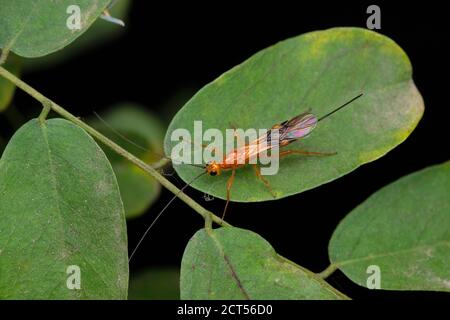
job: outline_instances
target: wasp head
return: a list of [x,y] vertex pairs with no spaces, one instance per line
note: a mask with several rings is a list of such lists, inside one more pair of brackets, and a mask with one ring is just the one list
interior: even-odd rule
[[221,168],[219,164],[217,164],[214,160],[206,165],[206,170],[209,175],[212,176],[220,175],[221,173]]

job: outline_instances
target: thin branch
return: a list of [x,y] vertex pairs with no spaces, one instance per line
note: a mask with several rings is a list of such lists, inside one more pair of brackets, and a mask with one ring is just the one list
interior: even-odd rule
[[332,263],[326,269],[321,272],[317,274],[320,278],[325,279],[327,278],[338,269],[338,267],[337,265]]
[[82,128],[92,136],[105,145],[149,174],[154,178],[162,185],[174,194],[178,194],[179,198],[198,213],[205,219],[211,218],[216,223],[222,226],[232,226],[203,207],[194,200],[184,193],[180,192],[180,189],[173,184],[152,167],[124,149],[120,146],[97,131],[59,105],[52,101],[4,68],[0,66],[0,75],[12,82],[18,87],[43,104],[44,108],[48,106],[52,110],[68,120],[76,124]]
[[9,49],[5,49],[5,48],[1,50],[0,59],[0,66],[4,64],[6,61],[8,57],[10,51],[8,51],[10,50]]
[[[334,271],[334,270],[330,272],[331,273],[325,276],[321,273],[317,274],[305,268],[286,258],[280,255],[277,256],[283,261],[290,264],[295,267],[302,270],[309,278],[320,283],[322,286],[326,283],[328,288],[338,296],[343,299],[351,299],[333,287],[328,284],[324,279]],[[329,270],[327,268],[325,271]],[[332,264],[330,267],[333,266]]]
[[161,158],[160,160],[156,162],[151,164],[151,167],[154,169],[159,169],[163,168],[169,164],[170,162],[171,164],[171,160],[167,158]]
[[47,101],[44,103],[43,101],[43,109],[41,113],[38,118],[40,123],[43,124],[45,123],[45,119],[46,120],[48,115],[51,110],[51,106],[52,104]]

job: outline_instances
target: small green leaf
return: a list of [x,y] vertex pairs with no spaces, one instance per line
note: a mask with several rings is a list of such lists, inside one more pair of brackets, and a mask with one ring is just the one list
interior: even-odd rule
[[[0,113],[7,109],[7,107],[11,104],[16,86],[10,81],[0,76]],[[5,64],[3,67],[13,74],[18,77],[20,76],[21,66],[21,62],[17,56],[10,54]]]
[[[324,152],[337,152],[337,155],[325,157],[308,157],[293,155],[280,159],[280,168],[277,174],[266,177],[278,198],[296,194],[336,179],[354,170],[363,164],[378,159],[406,139],[421,118],[424,108],[422,99],[412,80],[412,68],[407,56],[398,45],[388,38],[372,31],[356,28],[336,28],[328,30],[308,33],[279,43],[256,54],[243,63],[230,70],[202,89],[179,111],[170,124],[165,140],[165,150],[168,156],[176,142],[171,142],[171,134],[175,129],[184,128],[190,131],[193,138],[194,120],[202,120],[203,132],[210,128],[217,128],[223,132],[232,125],[245,129],[269,128],[306,111],[310,108],[320,118],[361,92],[365,95],[345,109],[320,122],[309,137],[290,145],[286,148]],[[256,177],[250,166],[238,170],[231,194],[231,200],[246,202],[273,200],[273,197]],[[191,185],[195,188],[219,198],[226,199],[226,180],[231,176],[229,170],[218,177],[205,176]],[[174,167],[182,179],[187,182],[197,175],[201,169],[186,165],[179,165]]]
[[[0,161],[0,299],[125,299],[127,295],[128,279],[127,237],[123,208],[115,176],[105,155],[92,138],[77,126],[63,119],[51,119],[40,125],[39,120],[32,120],[19,129],[8,144]],[[71,271],[70,266],[78,266],[80,271],[80,290],[74,288],[76,274]]]
[[[96,120],[91,122],[92,125],[105,135],[123,147],[148,163],[153,163],[161,159],[164,130],[164,128],[158,118],[149,111],[137,105],[130,103],[124,103],[112,107],[109,112],[102,115],[103,122]],[[108,157],[111,162],[117,178],[123,201],[127,218],[134,218],[144,213],[159,196],[161,187],[159,183],[153,178],[143,171],[105,147],[105,151]]]
[[368,277],[367,268],[373,264],[380,268],[381,289],[394,290],[421,290],[450,291],[450,270],[448,264],[450,260],[450,161],[443,164],[430,167],[402,178],[378,191],[350,213],[339,225],[332,236],[329,247],[330,260],[352,280],[365,287]]
[[[112,0],[58,0],[50,2],[41,0],[0,0],[0,48],[10,50],[23,57],[37,57],[46,55],[61,49],[68,45],[86,31],[90,26],[100,15]],[[80,10],[80,29],[69,28],[67,23],[75,13],[74,11],[67,12],[70,6],[78,6]]]
[[130,284],[128,296],[129,300],[179,300],[179,270],[174,268],[159,268],[157,269],[149,269],[139,273],[137,275],[130,278]]
[[[127,133],[136,135],[144,139],[145,145],[132,151],[144,153],[146,158],[153,160],[153,158],[159,159],[163,150],[162,145],[165,129],[163,125],[157,116],[142,106],[129,102],[115,105],[110,108],[110,111],[102,115],[102,119],[110,126],[121,133]],[[137,148],[132,144],[122,140],[130,148]],[[128,139],[138,144],[140,141],[136,142],[130,139]]]
[[112,165],[117,178],[124,206],[127,219],[135,218],[141,215],[157,200],[160,193],[161,187],[159,183],[156,180],[140,169],[128,163],[122,162],[112,162]]
[[324,281],[311,272],[279,257],[269,243],[257,234],[250,231],[231,227],[227,227],[213,230],[210,234],[203,229],[197,232],[189,242],[185,250],[182,261],[180,286],[181,292],[181,299],[346,299],[347,297],[333,288]]

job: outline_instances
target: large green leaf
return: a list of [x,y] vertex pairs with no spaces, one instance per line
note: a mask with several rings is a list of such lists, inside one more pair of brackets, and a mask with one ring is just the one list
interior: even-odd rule
[[179,300],[179,270],[171,267],[167,267],[165,268],[154,268],[143,271],[130,278],[130,283],[128,297],[129,300]]
[[[115,25],[102,19],[96,19],[89,29],[84,33],[65,50],[61,50],[49,55],[33,59],[24,59],[23,63],[25,72],[39,70],[45,68],[64,62],[72,57],[88,51],[93,48],[97,48],[105,43],[115,40],[125,32],[126,28]],[[124,20],[126,24],[127,16],[130,6],[130,0],[118,0],[109,11],[112,16]]]
[[[223,131],[232,125],[242,128],[268,128],[312,108],[312,112],[321,117],[361,92],[365,95],[345,109],[320,122],[308,138],[290,145],[287,149],[299,149],[311,151],[338,152],[336,156],[322,157],[308,157],[293,155],[280,160],[280,168],[277,174],[266,177],[278,198],[298,193],[318,186],[347,174],[361,165],[379,158],[406,139],[421,118],[424,108],[422,99],[411,78],[412,70],[407,56],[398,45],[388,38],[372,31],[355,28],[337,28],[328,30],[309,33],[281,42],[260,52],[221,76],[198,92],[176,115],[170,125],[165,140],[165,151],[169,156],[175,143],[170,141],[172,131],[178,128],[186,128],[193,134],[193,120],[202,120],[204,129],[215,128]],[[258,181],[251,167],[238,170],[230,198],[235,201],[260,201],[274,199],[262,183]],[[194,183],[193,187],[219,198],[226,198],[226,180],[231,175],[229,171],[219,177],[204,176]],[[179,165],[174,168],[184,181],[190,181],[201,169],[185,165]]]
[[185,250],[182,261],[180,285],[181,299],[346,299],[347,297],[330,286],[324,281],[308,270],[294,265],[278,256],[269,243],[257,234],[250,231],[231,227],[227,227],[213,230],[211,234],[203,229],[197,232],[189,242]]
[[[43,0],[0,0],[0,48],[12,51],[21,56],[28,57],[37,57],[46,55],[61,49],[69,44],[89,28],[92,23],[96,20],[111,1],[112,0],[55,0],[50,2]],[[67,8],[72,5],[79,5],[81,16],[81,28],[78,30],[72,30],[67,27],[67,21],[70,16],[67,12]]]
[[[0,299],[122,299],[127,297],[128,278],[127,239],[123,208],[116,180],[111,167],[103,152],[88,134],[78,127],[65,120],[53,119],[42,125],[36,120],[30,121],[17,131],[6,148],[0,161]],[[80,268],[81,289],[68,289],[67,282],[73,271],[68,267],[74,265]]]
[[372,265],[379,266],[381,288],[391,290],[427,290],[450,291],[450,161],[406,176],[378,191],[350,213],[340,224],[335,231],[329,244],[329,253],[331,261],[356,283],[365,286],[368,278],[367,268]]
[[[159,119],[149,111],[138,105],[131,103],[123,103],[114,106],[100,117],[104,121],[92,120],[91,124],[101,132],[129,151],[136,155],[148,163],[152,163],[156,162],[161,158],[164,132],[164,127]],[[144,213],[159,196],[161,187],[157,181],[146,173],[110,150],[109,148],[105,147],[105,151],[112,165],[118,181],[124,205],[127,218],[134,218]]]
[[[0,76],[0,112],[3,112],[10,105],[13,98],[16,86],[10,81]],[[21,62],[17,56],[11,54],[3,67],[5,68],[16,76],[19,76],[21,68]]]

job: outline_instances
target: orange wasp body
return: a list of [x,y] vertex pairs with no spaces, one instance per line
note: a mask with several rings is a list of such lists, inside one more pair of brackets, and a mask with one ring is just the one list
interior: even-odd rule
[[[227,198],[222,217],[224,217],[230,200],[232,186],[234,181],[236,170],[250,163],[251,158],[257,156],[262,152],[272,149],[276,145],[280,148],[307,136],[315,127],[317,123],[346,106],[355,100],[362,96],[362,93],[331,112],[319,118],[309,112],[301,114],[291,119],[275,125],[270,129],[277,129],[279,134],[278,141],[274,144],[271,140],[271,130],[265,135],[241,147],[235,149],[224,156],[222,161],[208,163],[204,168],[206,173],[211,176],[221,175],[222,170],[232,170],[231,175],[227,182]],[[287,150],[279,152],[279,158],[293,154],[297,154],[309,156],[326,156],[335,155],[337,152],[314,152],[302,150]],[[261,174],[258,164],[252,164],[258,179],[262,181],[270,193],[275,196],[269,183]]]
[[[293,142],[305,137],[314,129],[318,121],[317,117],[310,113],[303,113],[291,119],[275,125],[266,134],[259,138],[233,150],[224,156],[222,161],[218,162],[213,161],[205,166],[206,173],[211,176],[221,175],[222,170],[232,170],[231,175],[227,182],[227,201],[222,215],[222,219],[224,218],[230,199],[232,187],[237,169],[249,164],[252,164],[258,179],[262,181],[272,196],[276,197],[268,181],[261,175],[260,168],[257,164],[251,163],[250,159],[260,155],[264,151],[272,150],[276,145],[280,148],[288,145]],[[298,154],[314,156],[323,156],[334,155],[335,153],[312,152],[300,150],[286,150],[279,153],[279,158],[292,154]],[[278,130],[279,137],[276,142],[271,140],[271,135],[274,129]]]

